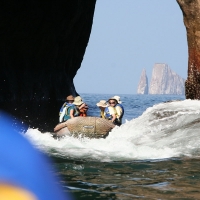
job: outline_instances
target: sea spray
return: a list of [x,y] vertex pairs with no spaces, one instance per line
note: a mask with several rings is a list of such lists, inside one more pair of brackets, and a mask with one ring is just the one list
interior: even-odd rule
[[106,139],[99,139],[77,138],[67,136],[59,140],[55,140],[50,133],[41,133],[36,129],[28,129],[25,135],[30,139],[35,146],[48,153],[52,153],[62,157],[71,157],[76,159],[91,160],[96,160],[104,162],[117,161],[144,160],[142,159],[161,159],[174,157],[191,156],[199,156],[200,147],[199,149],[200,140],[199,136],[200,124],[200,101],[194,100],[186,100],[182,101],[175,101],[160,103],[146,109],[141,116],[138,117],[131,120],[127,120],[121,127],[117,127],[112,130]]

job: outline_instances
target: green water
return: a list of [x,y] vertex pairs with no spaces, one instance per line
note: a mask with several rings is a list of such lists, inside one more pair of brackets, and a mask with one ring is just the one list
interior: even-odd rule
[[148,161],[126,162],[114,162],[108,163],[77,161],[58,158],[54,158],[55,167],[57,168],[62,179],[63,188],[66,193],[70,192],[75,199],[124,199],[122,200],[134,199],[200,199],[200,195],[199,191],[200,187],[200,167],[199,165],[200,159],[176,159]]

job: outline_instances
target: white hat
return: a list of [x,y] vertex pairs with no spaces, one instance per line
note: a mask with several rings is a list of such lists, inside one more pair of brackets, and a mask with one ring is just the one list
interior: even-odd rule
[[74,98],[74,100],[73,104],[76,105],[80,105],[84,103],[81,98],[82,97],[78,96]]
[[99,100],[101,101],[96,104],[98,107],[107,107],[108,105],[105,100]]
[[114,96],[113,98],[117,100],[120,105],[122,102],[121,100],[120,102],[120,96]]

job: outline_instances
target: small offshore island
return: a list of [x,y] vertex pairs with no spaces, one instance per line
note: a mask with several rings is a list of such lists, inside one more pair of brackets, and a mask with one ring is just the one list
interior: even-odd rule
[[153,68],[151,80],[149,85],[148,80],[148,78],[146,74],[146,70],[144,69],[143,69],[138,86],[137,93],[138,94],[161,94],[180,95],[185,95],[185,79],[181,78],[179,75],[172,71],[168,65],[164,63],[156,63]]

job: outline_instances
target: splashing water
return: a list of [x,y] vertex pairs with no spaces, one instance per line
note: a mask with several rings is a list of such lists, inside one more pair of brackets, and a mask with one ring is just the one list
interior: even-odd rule
[[200,127],[200,101],[196,100],[186,100],[182,101],[175,101],[158,104],[148,108],[142,115],[137,118],[127,121],[120,127],[116,127],[111,131],[106,139],[95,139],[67,137],[60,140],[55,140],[50,133],[41,134],[37,129],[28,129],[25,135],[36,147],[48,153],[61,157],[89,160],[96,160],[104,162],[117,161],[144,160],[142,159],[161,159],[166,158],[187,156],[192,157],[196,157],[200,155],[200,139],[199,135]]

